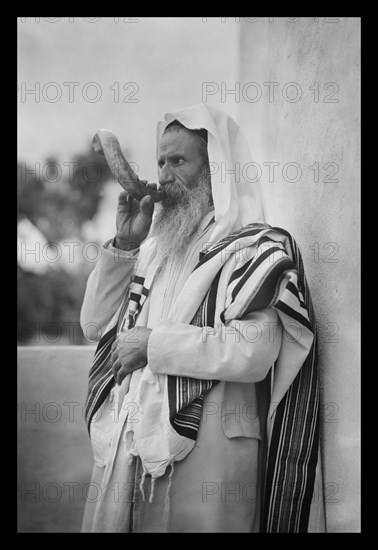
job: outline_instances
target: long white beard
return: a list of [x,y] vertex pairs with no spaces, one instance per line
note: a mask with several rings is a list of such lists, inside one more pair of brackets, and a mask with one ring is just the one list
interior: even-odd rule
[[187,188],[179,183],[165,186],[166,198],[155,205],[155,209],[153,221],[149,236],[156,237],[156,252],[159,265],[162,266],[166,263],[167,259],[172,256],[181,257],[185,254],[188,246],[204,215],[209,209],[211,202],[211,193],[210,174],[204,170],[198,179],[198,184],[193,188]]

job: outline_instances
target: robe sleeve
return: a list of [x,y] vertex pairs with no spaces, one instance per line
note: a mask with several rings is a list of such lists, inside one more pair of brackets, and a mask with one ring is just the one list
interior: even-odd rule
[[282,326],[277,313],[273,308],[266,308],[249,314],[242,319],[233,320],[226,325],[212,327],[200,327],[168,321],[161,322],[151,333],[148,345],[148,365],[152,372],[180,376],[185,376],[201,379],[211,379],[236,382],[255,383],[264,379],[277,358],[280,350],[282,338]]
[[101,256],[90,275],[88,279],[80,315],[80,324],[85,335],[89,340],[98,341],[117,310],[134,273],[135,265],[137,261],[139,249],[128,251],[123,251],[112,246],[111,241],[107,241],[101,249]]

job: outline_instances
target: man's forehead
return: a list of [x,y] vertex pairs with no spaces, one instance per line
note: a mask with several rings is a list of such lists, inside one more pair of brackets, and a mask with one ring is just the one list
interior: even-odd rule
[[165,154],[168,152],[183,152],[197,151],[199,146],[199,142],[200,138],[195,134],[187,130],[176,127],[173,127],[168,130],[162,135],[158,144],[158,154]]

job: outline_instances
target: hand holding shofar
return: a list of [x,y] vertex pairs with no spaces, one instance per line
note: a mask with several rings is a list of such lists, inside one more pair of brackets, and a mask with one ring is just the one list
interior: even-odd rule
[[96,152],[104,155],[106,160],[113,175],[125,191],[120,194],[118,201],[116,227],[117,231],[114,244],[118,248],[129,250],[139,247],[141,243],[146,237],[151,226],[154,203],[164,199],[164,193],[157,189],[156,184],[148,184],[146,180],[140,180],[128,162],[123,154],[117,137],[108,130],[102,129],[97,131],[93,139],[93,147]]

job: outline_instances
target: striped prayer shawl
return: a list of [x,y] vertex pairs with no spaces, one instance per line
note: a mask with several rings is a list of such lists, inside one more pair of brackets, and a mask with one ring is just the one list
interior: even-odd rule
[[[194,270],[199,270],[215,256],[222,257],[222,252],[228,247],[252,240],[254,244],[254,255],[238,262],[228,284],[225,308],[219,317],[225,323],[266,307],[275,308],[281,319],[287,318],[299,329],[310,331],[314,337],[310,352],[277,407],[273,418],[267,458],[264,487],[261,532],[307,532],[318,452],[319,426],[319,393],[318,382],[316,329],[313,309],[300,252],[294,239],[285,230],[264,224],[251,224],[229,235],[200,255],[200,259]],[[99,342],[89,376],[89,388],[85,412],[88,428],[95,413],[104,401],[114,382],[109,362],[111,346],[116,337],[128,306],[128,328],[132,327],[148,295],[148,289],[143,286],[144,279],[137,274],[122,305],[118,323],[107,331]],[[195,442],[200,424],[204,395],[219,381],[168,376],[169,423],[178,434]],[[217,289],[221,271],[220,267],[191,324],[214,327]],[[224,255],[222,268],[229,256]],[[269,376],[275,375],[274,365]]]
[[[218,381],[214,380],[202,380],[185,377],[177,377],[168,375],[169,418],[171,424],[177,433],[192,440],[196,440],[202,413],[203,402],[205,395]],[[215,306],[217,289],[221,272],[219,271],[214,280],[195,316],[190,324],[203,327],[203,326],[214,327],[215,315]]]

